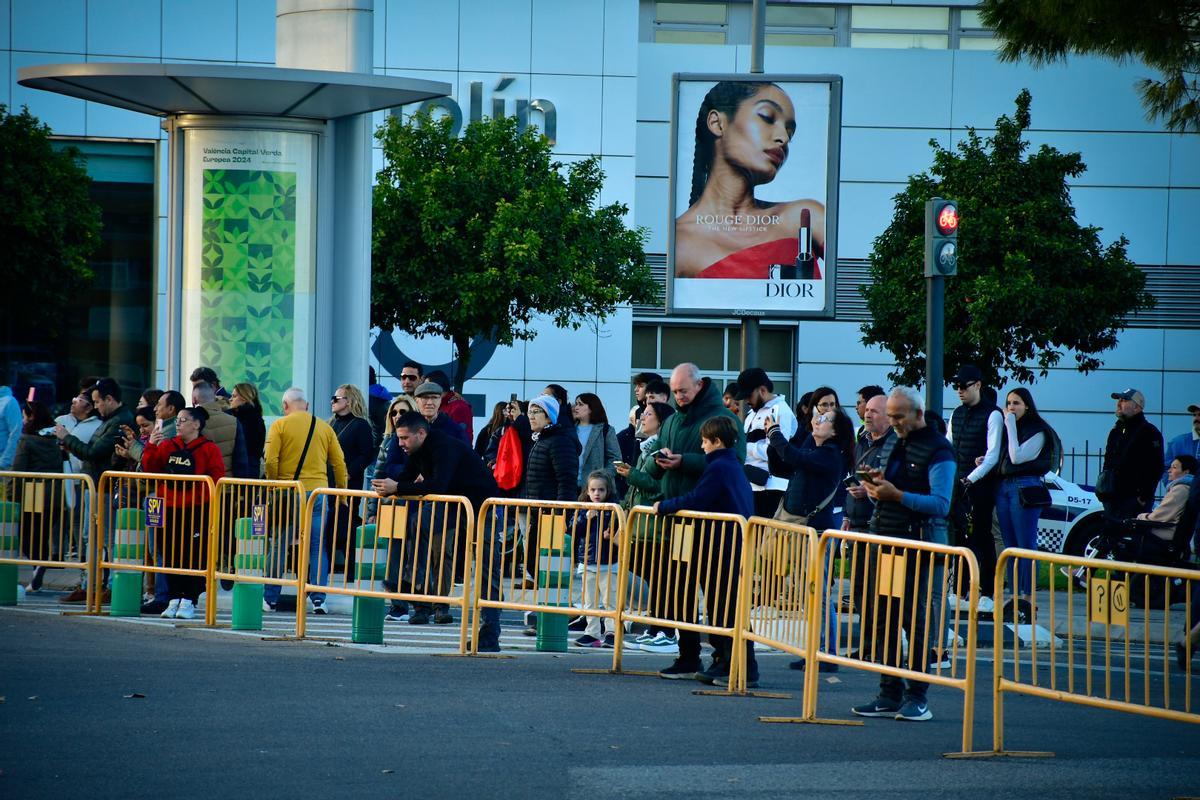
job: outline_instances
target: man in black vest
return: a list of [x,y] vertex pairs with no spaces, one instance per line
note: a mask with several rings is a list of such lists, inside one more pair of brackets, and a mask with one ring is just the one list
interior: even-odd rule
[[[925,422],[922,397],[914,388],[896,387],[887,398],[886,413],[897,438],[882,474],[872,472],[864,482],[867,495],[877,504],[870,523],[870,533],[902,539],[917,540],[927,537],[926,529],[936,520],[945,518],[949,511],[955,468],[954,455],[948,441]],[[931,643],[927,637],[921,587],[930,577],[918,568],[924,560],[911,553],[904,560],[904,583],[901,599],[893,585],[889,600],[878,601],[887,604],[865,616],[889,627],[875,633],[883,643],[882,663],[924,672]],[[932,719],[926,700],[927,682],[881,674],[879,694],[875,701],[851,708],[855,715],[875,717],[890,716],[900,720],[921,721]],[[877,548],[875,559],[882,565],[900,556],[900,552],[886,546]],[[910,657],[901,659],[901,626],[907,634]],[[876,587],[870,586],[867,593],[874,598]],[[868,569],[868,575],[873,577],[876,569]]]
[[[947,434],[953,445],[956,464],[956,477],[950,515],[954,545],[968,547],[975,555],[979,565],[980,579],[979,612],[988,613],[994,611],[992,598],[997,557],[992,528],[999,474],[998,466],[1003,430],[1003,416],[992,400],[990,391],[985,398],[981,371],[975,365],[963,364],[951,379],[962,404],[953,411]],[[967,602],[965,598],[960,601],[951,593],[947,598],[952,607],[966,608]]]
[[[381,496],[418,497],[428,495],[457,495],[467,498],[477,513],[487,499],[501,495],[491,471],[478,457],[471,446],[457,436],[433,429],[419,412],[406,412],[395,421],[396,440],[408,455],[404,470],[397,480],[378,478],[372,481],[372,489]],[[408,567],[413,593],[448,596],[452,588],[456,537],[469,536],[466,518],[457,518],[457,506],[423,502],[418,513],[410,513],[408,521]],[[497,609],[484,608],[481,613],[482,625],[477,649],[482,652],[499,651],[499,614]],[[499,555],[491,551],[500,540],[492,535],[485,544],[482,569],[488,572],[488,597],[499,597]],[[394,544],[389,550],[389,562],[384,584],[390,591],[396,591],[400,577],[399,559],[402,548]],[[429,617],[429,605],[415,602],[409,624],[426,624]],[[434,604],[434,621],[440,624],[453,623],[447,604]],[[446,523],[442,518],[448,512],[453,517]]]

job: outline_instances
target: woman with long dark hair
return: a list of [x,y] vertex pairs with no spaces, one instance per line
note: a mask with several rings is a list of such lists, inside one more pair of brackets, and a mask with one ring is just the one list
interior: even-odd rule
[[261,402],[257,388],[254,384],[242,382],[235,385],[230,398],[230,412],[240,421],[245,439],[249,464],[261,477],[262,471],[262,459],[265,447],[266,431]]
[[755,187],[772,182],[785,164],[796,129],[796,112],[791,98],[780,86],[770,82],[720,81],[706,94],[696,118],[692,181],[688,209],[676,219],[676,277],[767,278],[772,263],[794,264],[799,254],[799,232],[803,226],[810,231],[813,260],[824,255],[825,209],[822,203],[809,199],[773,203],[755,198]]
[[[1034,504],[1031,497],[1022,498],[1022,489],[1043,487],[1043,476],[1051,469],[1054,446],[1054,432],[1040,415],[1030,392],[1024,387],[1018,387],[1008,393],[1004,410],[1004,426],[1000,464],[1001,483],[997,495],[996,509],[1004,546],[1037,550],[1037,525],[1043,506]],[[1026,600],[1030,599],[1033,583],[1031,570],[1036,568],[1035,562],[1023,562],[1017,577],[1018,596]]]
[[615,430],[608,421],[608,417],[600,398],[593,393],[585,392],[578,395],[572,408],[572,414],[575,424],[575,430],[581,446],[580,458],[579,483],[583,487],[585,477],[595,471],[605,471],[615,479],[614,462],[621,460],[621,453]]
[[474,449],[481,459],[485,458],[488,450],[492,435],[500,430],[504,422],[509,402],[501,401],[495,404],[493,413],[486,425],[482,427],[476,437]]

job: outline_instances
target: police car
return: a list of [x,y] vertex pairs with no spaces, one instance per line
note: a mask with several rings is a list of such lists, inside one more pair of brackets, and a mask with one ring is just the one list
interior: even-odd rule
[[1083,556],[1088,552],[1090,543],[1099,535],[1103,522],[1101,514],[1103,507],[1091,489],[1068,481],[1057,473],[1049,472],[1043,479],[1051,497],[1051,505],[1043,509],[1038,525],[1038,549],[1047,552]]

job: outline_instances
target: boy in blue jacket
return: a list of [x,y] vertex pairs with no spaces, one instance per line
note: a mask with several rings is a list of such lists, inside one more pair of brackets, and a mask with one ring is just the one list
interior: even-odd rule
[[[741,544],[736,527],[728,523],[704,523],[697,520],[691,544],[690,565],[680,564],[674,608],[679,621],[695,621],[696,592],[702,582],[710,624],[719,627],[732,627],[735,623]],[[688,494],[654,503],[656,514],[665,515],[681,510],[734,514],[747,518],[753,515],[752,489],[734,449],[738,440],[738,431],[732,418],[718,415],[705,421],[700,431],[706,465],[696,486]],[[709,635],[714,650],[713,661],[708,670],[702,670],[698,639],[693,652],[685,652],[684,640],[681,636],[679,658],[669,667],[659,672],[660,677],[671,679],[694,678],[704,683],[727,686],[732,642],[728,636]],[[759,675],[752,642],[747,642],[747,687],[757,686]]]

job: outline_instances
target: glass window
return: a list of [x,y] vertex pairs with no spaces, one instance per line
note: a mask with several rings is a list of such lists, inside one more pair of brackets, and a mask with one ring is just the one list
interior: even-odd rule
[[793,366],[792,349],[794,334],[793,329],[769,328],[761,328],[760,333],[759,344],[760,366],[768,372],[778,372],[791,373]]
[[788,6],[768,5],[766,9],[766,22],[767,26],[790,27],[833,27],[836,23],[836,10],[830,6]]
[[766,33],[764,41],[766,46],[790,46],[813,47],[834,47],[836,42],[834,34],[790,34]]
[[883,6],[854,6],[852,10],[851,25],[855,29],[912,30],[947,30],[949,26],[949,9],[945,7],[938,8]]
[[663,326],[661,336],[661,351],[660,366],[665,370],[685,362],[694,362],[703,370],[724,370],[723,355],[724,331],[719,327]]
[[666,30],[660,29],[655,31],[655,43],[711,44],[721,45],[725,44],[726,38],[724,31],[674,30]]
[[965,30],[988,29],[981,19],[981,12],[972,10],[962,10],[960,13],[960,27]]
[[1001,41],[994,37],[960,36],[959,41],[959,50],[991,51],[996,50],[1001,46]]
[[681,2],[657,2],[656,7],[656,22],[663,23],[725,24],[727,16],[727,6],[723,3]]
[[632,332],[632,356],[633,368],[638,371],[655,369],[658,365],[657,356],[657,342],[658,326],[652,325],[634,325]]
[[948,35],[907,33],[863,33],[853,32],[851,36],[851,47],[864,48],[921,49],[948,49]]

